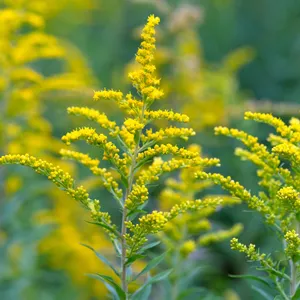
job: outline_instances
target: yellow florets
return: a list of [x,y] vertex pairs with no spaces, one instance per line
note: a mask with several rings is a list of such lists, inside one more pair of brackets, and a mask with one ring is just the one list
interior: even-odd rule
[[95,91],[94,94],[94,100],[114,100],[118,102],[122,100],[123,98],[123,93],[121,91],[109,90],[104,90],[106,89],[99,91]]
[[146,25],[143,29],[141,36],[143,40],[139,49],[136,56],[136,61],[141,67],[139,70],[129,73],[129,77],[132,82],[133,86],[140,92],[144,99],[151,102],[154,100],[160,99],[164,94],[162,90],[157,87],[161,81],[154,76],[155,66],[151,63],[154,59],[155,41],[154,34],[155,36],[155,31],[154,27],[159,24],[160,20],[158,17],[150,16]]
[[184,123],[189,122],[189,118],[187,115],[178,113],[175,113],[171,111],[165,110],[159,110],[155,111],[146,111],[144,117],[145,115],[145,119],[150,120],[155,120],[164,119],[170,121],[182,122]]
[[277,198],[281,201],[283,205],[289,205],[294,208],[299,210],[300,206],[299,192],[294,189],[293,187],[287,186],[282,188],[277,192]]
[[144,142],[153,140],[156,141],[160,141],[167,138],[173,138],[177,137],[181,138],[187,141],[189,137],[195,135],[195,131],[191,128],[181,128],[173,127],[169,127],[165,129],[161,129],[155,132],[154,133],[152,129],[147,130],[145,135],[142,136],[142,139]]
[[183,257],[187,257],[190,254],[195,251],[196,247],[196,245],[195,241],[191,240],[187,240],[189,241],[184,242],[182,246],[180,248],[180,253]]
[[116,123],[112,121],[109,121],[108,117],[103,113],[100,113],[98,110],[92,109],[85,107],[70,107],[69,106],[68,111],[69,114],[78,115],[84,116],[89,119],[98,123],[101,127],[106,128],[113,129],[116,127]]
[[141,123],[137,120],[130,118],[129,118],[124,121],[124,125],[129,133],[134,134],[135,132],[140,130],[144,128],[145,125],[142,123]]
[[90,168],[97,167],[99,164],[99,160],[90,158],[89,155],[74,151],[63,149],[61,149],[60,152],[61,155],[66,158],[73,159],[78,161],[84,165]]
[[72,131],[68,133],[62,137],[62,141],[69,145],[71,144],[71,142],[83,139],[84,140],[91,144],[101,145],[106,143],[107,142],[107,138],[105,135],[101,134],[97,134],[95,129],[86,127],[78,129]]
[[282,135],[283,137],[287,137],[290,135],[291,131],[288,126],[286,126],[284,122],[280,119],[275,117],[270,114],[262,113],[258,113],[246,112],[245,115],[245,119],[250,119],[261,122],[266,123],[276,128],[276,131]]
[[299,235],[295,230],[291,230],[286,233],[284,237],[286,241],[287,245],[286,249],[285,250],[286,254],[291,258],[293,258],[300,255],[300,239]]
[[231,244],[231,249],[234,250],[238,251],[242,253],[245,253],[248,258],[252,261],[256,261],[260,262],[262,266],[272,266],[273,263],[272,262],[270,258],[266,259],[266,254],[260,254],[258,250],[257,252],[255,245],[254,244],[250,244],[248,247],[245,245],[239,242],[237,238],[233,238],[231,241],[230,246]]

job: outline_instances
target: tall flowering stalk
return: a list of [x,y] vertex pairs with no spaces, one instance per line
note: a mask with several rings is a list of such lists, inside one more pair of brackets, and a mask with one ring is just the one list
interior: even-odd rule
[[238,129],[230,129],[226,127],[216,127],[215,131],[217,135],[223,135],[239,139],[247,149],[237,148],[235,153],[243,160],[247,160],[256,165],[258,169],[257,174],[260,179],[259,184],[262,188],[258,195],[253,195],[243,186],[229,177],[225,177],[219,174],[208,173],[201,171],[196,173],[196,179],[209,179],[222,187],[236,197],[246,202],[250,208],[258,212],[263,216],[266,223],[273,227],[282,241],[282,248],[278,249],[276,256],[259,252],[254,244],[244,245],[236,238],[231,239],[231,248],[245,254],[250,261],[258,263],[259,269],[267,273],[267,279],[257,278],[267,286],[260,296],[273,296],[276,289],[278,299],[300,299],[300,228],[299,224],[300,218],[300,175],[299,171],[300,155],[300,119],[292,118],[287,126],[281,119],[270,114],[246,112],[245,119],[265,123],[276,129],[277,135],[270,134],[268,140],[272,147],[270,151],[266,145],[259,143],[258,138]]
[[[157,48],[157,56],[156,65],[158,74],[164,78],[163,85],[165,92],[165,97],[170,101],[170,105],[180,111],[189,115],[190,119],[190,123],[197,132],[201,131],[206,128],[220,124],[227,124],[229,120],[238,115],[244,106],[242,96],[238,90],[237,72],[246,64],[250,61],[253,56],[253,51],[247,47],[240,48],[231,52],[216,65],[212,66],[205,59],[203,53],[203,46],[199,40],[199,28],[202,24],[205,11],[199,2],[192,4],[191,1],[180,1],[176,3],[161,1],[144,0],[139,2],[149,5],[155,6],[155,8],[164,18],[164,25],[159,32],[160,44]],[[127,69],[134,69],[136,64],[132,60]]]
[[[87,154],[68,149],[61,149],[61,155],[65,158],[72,159],[87,167],[94,175],[102,180],[104,186],[111,194],[122,214],[121,224],[114,224],[109,213],[102,210],[102,200],[92,199],[86,189],[82,186],[76,186],[74,179],[59,167],[30,155],[5,155],[0,158],[0,164],[19,164],[28,166],[46,177],[62,190],[84,206],[91,214],[92,223],[102,227],[109,236],[114,246],[116,253],[114,261],[109,261],[98,252],[98,256],[112,269],[118,279],[102,274],[92,275],[106,284],[115,299],[146,299],[150,293],[152,284],[167,277],[172,270],[168,270],[151,277],[149,271],[160,262],[154,259],[143,270],[136,275],[132,269],[132,264],[145,256],[145,251],[158,243],[147,243],[149,234],[155,234],[163,230],[166,224],[180,214],[190,211],[196,211],[209,207],[214,209],[223,201],[218,198],[191,201],[187,200],[173,206],[166,211],[153,211],[147,214],[143,209],[148,201],[149,185],[159,180],[161,175],[184,168],[188,168],[197,166],[206,167],[217,165],[220,161],[216,159],[201,158],[197,152],[178,147],[174,144],[165,142],[171,138],[179,138],[186,140],[196,133],[190,128],[172,125],[168,127],[155,130],[150,124],[156,120],[162,119],[170,122],[185,123],[189,120],[188,116],[171,111],[150,109],[153,102],[163,97],[163,91],[159,88],[160,80],[155,75],[155,67],[153,63],[155,47],[155,27],[159,22],[159,18],[150,15],[141,35],[142,42],[135,58],[140,68],[128,76],[136,90],[136,95],[129,93],[125,95],[120,91],[114,90],[95,91],[94,96],[95,101],[114,101],[119,108],[124,111],[125,117],[123,124],[118,125],[107,117],[105,113],[86,107],[70,107],[67,113],[84,117],[98,124],[102,131],[98,133],[96,129],[89,127],[78,128],[63,136],[62,140],[68,145],[76,141],[83,140],[89,144],[98,147],[107,167],[99,167],[99,158],[92,158]],[[134,293],[129,292],[128,286],[135,283],[140,287]],[[113,173],[117,172],[117,178]]]

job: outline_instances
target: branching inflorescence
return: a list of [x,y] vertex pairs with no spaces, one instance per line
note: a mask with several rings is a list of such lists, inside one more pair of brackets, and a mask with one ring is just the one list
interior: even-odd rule
[[[143,210],[149,199],[149,185],[159,180],[161,175],[181,169],[200,166],[201,168],[218,165],[219,159],[202,158],[197,151],[185,149],[169,143],[170,138],[179,138],[186,140],[195,134],[192,128],[173,125],[156,130],[148,127],[153,121],[161,119],[171,122],[185,123],[190,120],[186,115],[165,110],[151,110],[152,103],[163,97],[163,92],[160,87],[160,79],[156,78],[154,61],[155,41],[155,27],[159,22],[159,18],[150,15],[147,23],[142,32],[142,42],[135,58],[140,68],[128,75],[136,91],[136,94],[129,93],[125,95],[120,91],[103,89],[94,93],[94,101],[113,101],[125,114],[124,124],[118,125],[112,121],[102,112],[86,107],[70,107],[67,113],[84,117],[98,124],[102,131],[99,134],[95,128],[88,127],[78,128],[64,135],[62,139],[68,146],[74,142],[82,140],[89,144],[98,148],[102,158],[109,167],[100,167],[100,159],[95,159],[84,153],[66,149],[61,150],[61,155],[65,158],[75,160],[89,169],[93,174],[101,179],[105,187],[116,201],[118,208],[122,214],[121,224],[113,224],[109,214],[101,209],[100,200],[92,199],[84,187],[76,187],[74,180],[70,175],[52,164],[29,155],[5,155],[0,158],[0,164],[18,164],[30,167],[47,178],[90,211],[92,222],[104,228],[114,245],[116,252],[116,263],[119,259],[119,267],[115,263],[108,263],[115,273],[120,279],[120,283],[111,277],[99,274],[94,275],[107,285],[117,299],[141,299],[152,283],[167,276],[171,271],[165,272],[152,278],[149,273],[150,266],[137,275],[131,274],[131,266],[137,259],[144,257],[145,251],[152,246],[146,245],[148,234],[155,234],[164,230],[166,224],[179,215],[188,211],[196,211],[208,209],[213,210],[222,203],[222,199],[214,197],[202,200],[187,199],[170,207],[165,211],[154,211],[147,214]],[[128,285],[135,281],[139,282],[140,288],[131,295],[128,291]],[[148,277],[143,284],[142,275],[147,273]],[[117,177],[111,174],[116,171]],[[102,133],[106,130],[108,134]]]
[[226,190],[232,195],[246,202],[250,208],[257,211],[262,214],[267,223],[274,227],[278,233],[283,243],[284,259],[276,260],[265,254],[260,254],[253,244],[247,246],[239,242],[237,238],[232,239],[231,244],[232,249],[246,254],[250,261],[254,261],[258,262],[263,270],[267,272],[275,288],[283,299],[299,299],[299,262],[300,230],[299,226],[300,208],[299,188],[300,172],[299,166],[300,160],[300,150],[299,146],[300,138],[300,121],[296,118],[292,118],[288,126],[280,119],[269,114],[246,112],[245,119],[265,123],[274,127],[278,135],[270,134],[268,141],[272,144],[272,149],[268,150],[267,146],[259,142],[257,138],[237,129],[230,129],[226,127],[216,127],[214,132],[218,135],[223,135],[235,138],[239,140],[244,144],[246,148],[236,148],[236,154],[243,160],[247,160],[256,165],[258,169],[257,174],[260,179],[259,184],[262,188],[258,195],[253,195],[239,183],[229,177],[225,177],[219,174],[208,173],[201,171],[196,173],[196,179],[209,179]]

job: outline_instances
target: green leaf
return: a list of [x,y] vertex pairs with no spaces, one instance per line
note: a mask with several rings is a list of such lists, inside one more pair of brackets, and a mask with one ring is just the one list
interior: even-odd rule
[[138,252],[138,253],[142,253],[145,252],[145,251],[150,249],[160,244],[162,242],[160,241],[157,241],[150,243],[142,247]]
[[159,264],[165,257],[167,253],[168,252],[164,252],[164,253],[160,255],[157,257],[156,257],[149,262],[143,270],[134,277],[132,281],[134,281],[139,277],[144,274],[148,272]]
[[136,131],[134,135],[134,140],[136,144],[139,144],[140,138],[140,132],[138,131]]
[[116,270],[112,263],[101,254],[95,250],[95,249],[90,246],[85,244],[80,244],[83,246],[89,249],[94,252],[97,257],[105,264],[112,269],[117,276],[120,277],[120,273]]
[[265,291],[257,287],[253,286],[251,286],[251,288],[261,295],[264,299],[268,300],[272,300],[274,299],[273,296],[269,296]]
[[132,267],[130,266],[129,265],[126,269],[126,281],[130,281],[130,279],[132,278],[133,270],[132,272]]
[[137,294],[132,296],[131,300],[148,300],[149,297],[151,293],[152,289],[152,285],[150,284],[149,284]]
[[118,240],[115,239],[113,242],[113,243],[115,250],[120,257],[121,255],[121,251],[122,253],[121,246]]
[[130,211],[127,215],[127,217],[128,217],[134,214],[138,213],[142,213],[143,214],[147,213],[147,211],[140,209],[134,209]]
[[145,289],[148,288],[149,285],[151,285],[156,282],[161,281],[167,278],[172,271],[174,269],[170,269],[165,271],[164,271],[154,276],[149,278],[144,284],[144,285],[137,290],[132,296],[132,300],[143,300],[143,298],[141,298],[141,296],[144,292]]
[[254,280],[259,282],[262,283],[270,288],[272,288],[269,282],[262,278],[254,275],[246,275],[248,274],[242,275],[233,275],[229,274],[229,277],[234,278],[238,278]]
[[108,288],[113,294],[113,295],[117,294],[118,298],[121,300],[126,300],[126,295],[120,286],[116,283],[112,277],[104,275],[98,274],[88,274],[89,277],[99,280],[107,285],[108,284],[110,288]]
[[111,227],[103,223],[98,222],[86,221],[87,223],[100,226],[108,230],[116,235],[118,235],[118,233]]
[[159,273],[152,277],[148,280],[148,284],[152,284],[156,282],[161,281],[167,278],[169,275],[173,270],[174,269],[170,269]]
[[299,287],[294,295],[293,294],[292,300],[296,300],[300,299],[300,289]]
[[146,257],[144,256],[146,255],[136,254],[134,255],[133,255],[128,259],[127,260],[125,264],[127,266],[131,265],[132,263],[138,259]]
[[196,294],[199,296],[199,294],[204,295],[202,294],[207,293],[207,289],[199,287],[193,287],[195,288],[190,288],[183,291],[178,295],[177,300],[183,300],[188,298],[186,297]]
[[203,266],[199,266],[193,267],[191,266],[188,270],[188,271],[183,273],[179,281],[181,288],[186,288],[194,278],[195,276],[199,275],[199,274],[202,270],[206,270],[207,268]]
[[147,211],[139,209],[135,209],[135,210],[130,211],[128,215],[127,216],[130,221],[133,221],[139,214],[143,215],[147,213]]
[[128,188],[128,181],[126,177],[122,174],[121,175],[121,180],[125,187],[126,188]]

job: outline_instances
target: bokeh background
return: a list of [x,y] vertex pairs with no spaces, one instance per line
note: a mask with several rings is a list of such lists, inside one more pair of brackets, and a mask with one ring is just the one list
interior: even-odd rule
[[[190,142],[200,144],[205,156],[221,158],[222,164],[218,171],[237,179],[253,192],[258,191],[255,167],[234,157],[236,141],[212,135],[214,125],[225,125],[247,130],[266,143],[267,127],[243,120],[243,112],[247,110],[270,112],[285,119],[298,114],[300,106],[300,2],[293,0],[278,1],[266,0],[98,0],[0,0],[0,153],[32,153],[62,165],[102,200],[104,208],[111,212],[115,210],[106,193],[84,170],[59,158],[58,152],[61,147],[60,136],[75,126],[82,126],[81,121],[66,115],[66,107],[73,105],[96,106],[92,101],[93,91],[104,87],[129,90],[129,83],[126,75],[133,66],[134,54],[138,46],[140,29],[150,13],[160,16],[161,24],[158,30],[156,62],[166,96],[159,107],[176,109],[190,115],[192,126],[199,132]],[[90,244],[104,253],[110,254],[109,242],[99,230],[86,223],[82,209],[54,188],[44,179],[23,168],[13,167],[1,169],[0,180],[0,300],[47,300],[62,299],[67,300],[106,299],[104,286],[83,274],[102,271],[105,267],[86,249],[80,243]],[[256,272],[247,265],[245,258],[229,250],[229,240],[201,250],[199,263],[206,267],[194,280],[194,286],[207,288],[211,293],[204,299],[262,299],[251,287],[253,283],[231,278],[227,275]],[[246,227],[240,238],[246,243],[254,243],[266,252],[278,246],[276,235],[264,225],[257,214],[250,212],[243,206],[226,208],[214,216],[215,222],[228,227],[240,221]],[[108,103],[103,108],[113,119],[121,120],[120,114]],[[158,196],[163,187],[162,181],[152,192],[153,207],[157,207]],[[21,26],[18,33],[8,30],[14,26]],[[216,188],[211,188],[208,193],[222,193]],[[114,212],[113,218],[118,221],[119,216]],[[17,48],[15,52],[10,47]]]

